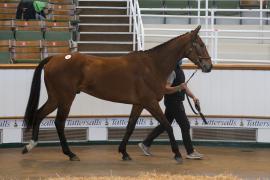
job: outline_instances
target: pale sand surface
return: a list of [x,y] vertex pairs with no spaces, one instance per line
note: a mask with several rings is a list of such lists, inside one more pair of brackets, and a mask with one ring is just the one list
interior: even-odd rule
[[[173,155],[168,145],[153,145],[151,149],[154,156],[150,157],[143,156],[142,153],[136,145],[129,145],[127,149],[133,160],[128,162],[122,161],[116,145],[90,145],[88,146],[71,146],[71,149],[80,157],[81,161],[77,162],[70,162],[67,157],[63,155],[60,147],[36,147],[31,153],[24,155],[21,154],[21,148],[0,149],[0,179],[6,178],[21,179],[29,178],[32,179],[52,177],[83,177],[106,176],[138,176],[149,172],[155,174],[188,175],[203,176],[201,175],[214,176],[222,174],[235,176],[246,179],[255,179],[259,177],[263,179],[270,179],[270,148],[245,148],[223,147],[214,147],[200,146],[196,147],[199,152],[205,154],[204,160],[190,160],[184,159],[184,164],[178,164],[172,159]],[[186,154],[181,145],[180,149],[183,156]]]

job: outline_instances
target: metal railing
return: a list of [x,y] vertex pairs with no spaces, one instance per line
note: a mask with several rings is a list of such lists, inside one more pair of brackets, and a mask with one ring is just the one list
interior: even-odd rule
[[[130,16],[130,33],[133,28],[133,50],[143,50],[144,48],[144,35],[143,24],[141,16],[140,11],[138,0],[128,0],[128,7],[129,11],[128,13]],[[137,48],[136,46],[137,44]]]
[[[255,36],[250,35],[247,37],[242,36],[224,35],[219,35],[222,33],[228,33],[226,34],[235,33],[240,33],[242,34],[249,33],[249,34],[261,32],[261,31],[253,30],[230,30],[208,29],[203,29],[201,30],[202,34],[207,34],[201,36],[205,41],[210,52],[212,59],[215,63],[221,62],[222,63],[228,62],[233,63],[233,62],[238,63],[253,63],[266,64],[270,64],[270,60],[252,59],[253,60],[241,59],[236,59],[238,58],[230,59],[226,58],[226,59],[218,57],[218,53],[219,51],[218,46],[220,42],[218,42],[225,39],[250,40],[269,40],[270,42],[270,36],[269,37]],[[156,28],[144,28],[145,32],[145,37],[172,38],[178,35],[192,30],[193,29],[188,29]],[[268,33],[270,34],[270,30],[267,31],[265,30],[262,31],[264,33]],[[147,33],[147,31],[151,31],[153,33]],[[160,33],[161,31],[166,33]],[[154,32],[157,31],[157,33]],[[208,41],[205,40],[210,40]]]
[[[151,12],[197,12],[198,15],[179,15],[159,14],[142,14],[143,17],[164,17],[184,18],[188,18],[197,19],[197,24],[201,24],[201,19],[205,19],[205,27],[209,27],[209,21],[212,27],[215,23],[215,19],[226,19],[251,20],[258,20],[258,25],[262,26],[264,21],[270,24],[270,17],[264,16],[264,14],[270,13],[270,9],[200,9],[180,8],[141,8],[142,12],[146,11]],[[255,12],[259,12],[259,17],[251,17],[245,16],[247,17],[235,16],[220,16],[215,14],[218,12],[238,12],[242,13],[245,12],[249,12],[253,13]],[[201,16],[200,13],[201,11],[206,12],[206,16]],[[208,15],[210,12],[210,16]]]
[[[260,9],[209,9],[211,8],[200,9],[200,5],[198,5],[198,9],[192,9],[184,8],[186,9],[172,8],[141,8],[142,13],[142,17],[146,17],[181,18],[197,18],[197,24],[201,24],[201,20],[204,19],[205,27],[201,30],[203,34],[202,38],[204,38],[213,59],[216,63],[221,62],[226,62],[249,63],[256,63],[269,64],[270,60],[262,59],[237,59],[221,58],[218,56],[219,52],[218,46],[221,40],[227,39],[228,40],[253,40],[260,41],[260,44],[266,44],[270,46],[270,35],[269,37],[270,30],[264,30],[263,26],[270,23],[270,18],[265,16],[267,13],[270,14],[270,9],[263,9],[261,0],[260,3]],[[229,30],[217,29],[215,21],[219,19],[229,19],[233,20],[237,19],[241,21],[242,20],[257,20],[258,26],[258,30],[241,30],[231,29]],[[178,32],[184,33],[192,29],[182,29],[160,28],[144,28],[145,32],[145,37],[174,37],[180,33]],[[218,16],[217,13],[220,12],[238,12],[242,13],[246,12],[250,12],[260,14],[256,17],[226,16]],[[144,11],[151,12],[151,11],[160,12],[197,12],[197,15],[179,15],[157,14],[143,14]],[[205,16],[201,16],[201,12],[205,12]],[[172,35],[173,31],[178,33],[176,35]],[[147,33],[147,31],[151,31],[153,33]],[[222,35],[222,33],[226,33],[226,35]],[[207,2],[205,7],[208,7]],[[155,31],[160,31],[156,34]],[[267,33],[268,36],[264,37]],[[248,33],[250,35],[244,35]],[[165,33],[160,33],[161,31]]]

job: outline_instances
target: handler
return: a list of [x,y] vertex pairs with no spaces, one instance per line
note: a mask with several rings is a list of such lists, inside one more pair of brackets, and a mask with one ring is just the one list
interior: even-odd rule
[[[183,102],[185,98],[185,93],[193,99],[194,103],[199,103],[199,99],[195,97],[191,90],[187,86],[185,82],[185,76],[183,71],[181,67],[182,61],[181,59],[176,66],[174,71],[170,75],[167,81],[165,88],[164,105],[165,103],[165,115],[170,124],[172,123],[175,118],[176,121],[181,129],[183,141],[185,148],[187,153],[186,158],[191,159],[201,159],[204,155],[194,150],[192,143],[190,133],[190,124],[186,115],[184,107]],[[148,135],[144,141],[138,144],[140,148],[146,156],[151,156],[149,149],[154,139],[164,132],[165,128],[161,125],[159,125]]]

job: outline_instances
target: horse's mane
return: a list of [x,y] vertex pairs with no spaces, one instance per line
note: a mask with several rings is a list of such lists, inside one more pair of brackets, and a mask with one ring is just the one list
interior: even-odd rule
[[183,36],[184,36],[190,32],[187,32],[187,33],[180,35],[169,40],[159,45],[145,51],[146,52],[150,53],[151,52],[158,51],[162,48],[166,46],[172,42],[173,41],[177,39],[182,37]]
[[159,50],[165,47],[173,41],[184,36],[190,32],[187,32],[187,33],[180,35],[169,40],[165,42],[150,49],[142,51],[133,51],[127,54],[129,56],[134,56],[143,55],[150,54],[154,52],[159,52]]

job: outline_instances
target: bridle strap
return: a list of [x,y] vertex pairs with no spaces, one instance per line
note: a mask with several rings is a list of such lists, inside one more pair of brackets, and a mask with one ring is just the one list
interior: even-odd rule
[[[187,57],[193,50],[194,49],[195,49],[197,53],[198,54],[200,54],[197,46],[197,42],[195,42],[195,38],[192,43],[192,47],[188,49],[188,51],[186,55]],[[200,65],[201,65],[200,58],[202,60],[207,59],[211,59],[211,58],[209,55],[208,57],[204,56],[200,56],[198,55],[199,59],[195,62],[195,64]]]
[[[195,102],[195,107],[198,112],[195,111],[192,105],[189,97],[185,91],[185,93],[186,97],[190,106],[190,107],[194,114],[198,115],[199,114],[202,119],[206,125],[207,124],[208,124],[205,117],[201,111],[200,105],[196,103]],[[196,69],[189,78],[186,82],[186,84],[190,81],[197,71],[197,69]]]
[[210,59],[212,57],[207,57],[199,56],[199,59]]
[[205,124],[208,124],[208,122],[207,122],[205,117],[201,111],[201,109],[199,105],[195,103],[195,107],[198,112],[195,111],[191,103],[189,96],[188,97],[187,93],[185,93],[186,95],[186,97],[190,106],[190,107],[194,114],[198,115],[199,114]]
[[[199,49],[198,48],[198,44],[195,40],[194,38],[192,41],[192,47],[189,48],[187,53],[186,56],[190,56],[189,55],[193,50],[194,49],[195,49],[199,59],[198,58],[197,62],[193,62],[197,65],[203,66],[202,65],[200,60],[209,59],[211,59],[211,57],[200,56],[201,54]],[[186,97],[193,113],[197,115],[198,114],[199,114],[205,124],[208,124],[205,118],[205,117],[201,111],[200,105],[196,103],[195,102],[195,107],[198,112],[195,111],[188,96],[186,92],[185,93]],[[186,82],[186,84],[190,81],[197,71],[197,69],[196,69],[189,78]]]
[[197,71],[197,69],[196,69],[189,78],[186,82],[186,84],[190,81]]

